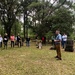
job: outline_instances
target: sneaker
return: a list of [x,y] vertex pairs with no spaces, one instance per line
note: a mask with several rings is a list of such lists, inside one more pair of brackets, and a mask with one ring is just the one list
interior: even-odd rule
[[55,56],[55,58],[58,58],[58,56]]

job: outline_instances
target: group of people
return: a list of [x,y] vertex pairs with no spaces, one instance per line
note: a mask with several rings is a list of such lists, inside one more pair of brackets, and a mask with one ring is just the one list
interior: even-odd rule
[[[8,45],[8,41],[9,39],[11,43],[11,47],[14,47],[16,44],[19,48],[20,47],[23,45],[24,39],[25,38],[21,38],[19,34],[18,34],[16,38],[13,34],[10,36],[10,39],[7,34],[6,32],[3,38],[0,33],[0,49],[4,43],[4,47],[6,50]],[[26,46],[30,46],[30,42],[29,44],[30,41],[30,38],[28,37],[26,37]]]
[[[67,34],[66,36],[65,32],[63,36],[61,35],[59,30],[56,30],[56,37],[51,41],[54,42],[57,54],[58,55],[54,58],[60,59],[58,60],[62,60],[61,55],[61,44],[62,42],[62,47],[65,48],[65,46],[67,39]],[[20,36],[19,33],[16,38],[14,37],[16,36],[12,35],[10,36],[11,46],[12,47],[14,47],[15,43],[15,39],[16,41],[16,42],[19,48],[20,47],[22,46],[24,41]],[[3,38],[2,37],[0,34],[0,47],[2,47],[2,41],[4,44],[4,48],[8,49],[7,48],[7,43],[9,39],[7,34],[6,32]],[[36,42],[37,48],[42,49],[42,44],[46,44],[46,37],[43,36],[41,40],[41,42],[40,40],[38,44],[37,41],[37,36],[36,38]],[[26,46],[30,46],[30,38],[28,36],[26,39]]]
[[42,49],[42,44],[46,45],[46,37],[44,36],[42,36],[41,40],[38,41],[38,36],[37,34],[35,38],[36,40],[36,44],[37,48]]
[[[62,60],[61,55],[61,45],[63,49],[64,47],[65,49],[67,39],[67,35],[65,33],[62,35],[61,35],[59,30],[56,30],[56,32],[55,37],[52,37],[52,44],[54,44],[57,54],[57,56],[55,58],[59,59],[57,60]],[[42,48],[42,44],[46,44],[46,38],[43,36],[41,40],[41,41],[38,42],[38,44],[37,48],[41,49]],[[35,40],[37,41],[37,39]],[[37,44],[37,42],[35,43]]]
[[[65,34],[61,35],[61,45],[64,50],[65,48],[67,39],[67,35],[64,33]],[[52,36],[51,40],[52,38],[52,45],[55,46],[54,38],[55,39],[57,38],[54,36]]]

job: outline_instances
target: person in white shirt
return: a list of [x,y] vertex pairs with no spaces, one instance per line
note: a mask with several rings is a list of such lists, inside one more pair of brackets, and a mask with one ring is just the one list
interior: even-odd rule
[[67,39],[67,35],[64,33],[64,35],[62,37],[62,47],[65,48],[66,43]]
[[2,43],[3,39],[0,33],[0,47],[2,47]]

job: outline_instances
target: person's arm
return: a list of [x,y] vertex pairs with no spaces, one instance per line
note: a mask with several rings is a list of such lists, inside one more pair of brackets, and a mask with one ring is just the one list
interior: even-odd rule
[[53,40],[56,42],[60,42],[62,40]]
[[62,38],[61,39],[61,35],[59,35],[59,39],[57,40],[53,40],[56,42],[60,42]]

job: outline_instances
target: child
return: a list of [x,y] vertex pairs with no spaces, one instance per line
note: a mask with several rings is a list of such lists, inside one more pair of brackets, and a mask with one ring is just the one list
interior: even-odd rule
[[40,41],[38,45],[38,48],[41,49],[42,49],[42,42]]

